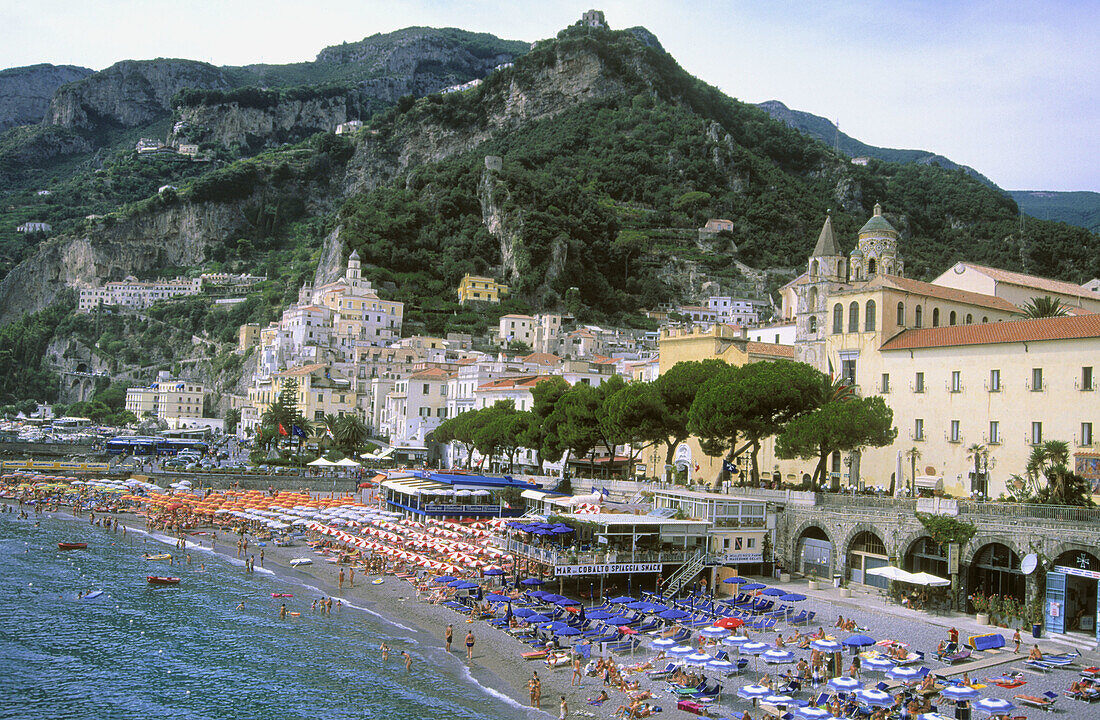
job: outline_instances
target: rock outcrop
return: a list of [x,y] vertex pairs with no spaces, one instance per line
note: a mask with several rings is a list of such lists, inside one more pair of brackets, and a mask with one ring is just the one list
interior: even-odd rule
[[83,79],[95,71],[86,68],[66,65],[39,64],[30,66],[11,68],[0,71],[0,132],[18,125],[35,124],[41,122],[44,115],[55,92],[63,85]]
[[175,59],[159,59],[146,61],[123,61],[83,79],[60,88],[50,102],[45,118],[46,123],[79,130],[93,129],[104,124],[111,126],[136,127],[170,115],[172,97],[183,88],[228,88],[232,85],[223,70],[207,63]]
[[180,108],[178,133],[170,139],[197,143],[214,142],[229,148],[241,146],[254,147],[299,141],[318,132],[329,132],[348,119],[345,98],[340,96],[308,100],[283,100],[270,107],[261,108],[244,106],[236,102],[192,106]]

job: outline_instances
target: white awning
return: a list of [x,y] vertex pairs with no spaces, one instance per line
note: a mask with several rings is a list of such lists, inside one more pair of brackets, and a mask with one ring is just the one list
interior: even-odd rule
[[942,476],[923,475],[917,475],[914,481],[915,487],[920,490],[928,490],[936,492],[943,492],[943,480]]
[[914,584],[935,587],[951,586],[950,580],[936,576],[932,574],[923,572],[912,574],[911,579],[906,581]]
[[906,582],[912,582],[913,574],[896,567],[887,565],[882,567],[872,568],[865,571],[867,575],[881,576],[891,580]]

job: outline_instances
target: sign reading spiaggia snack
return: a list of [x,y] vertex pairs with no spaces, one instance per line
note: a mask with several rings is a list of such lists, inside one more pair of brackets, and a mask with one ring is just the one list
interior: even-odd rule
[[651,573],[660,572],[663,567],[661,563],[618,563],[613,564],[567,565],[559,565],[554,568],[555,576],[562,577],[568,576],[591,575],[636,573]]

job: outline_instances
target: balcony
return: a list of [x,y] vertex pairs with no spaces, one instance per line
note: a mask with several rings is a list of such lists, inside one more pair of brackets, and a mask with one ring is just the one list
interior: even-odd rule
[[498,541],[493,543],[507,552],[549,565],[579,565],[622,563],[655,563],[682,564],[697,553],[699,547],[677,550],[651,550],[611,549],[600,551],[575,552],[567,549],[542,547],[528,544],[512,539],[507,539],[502,542]]

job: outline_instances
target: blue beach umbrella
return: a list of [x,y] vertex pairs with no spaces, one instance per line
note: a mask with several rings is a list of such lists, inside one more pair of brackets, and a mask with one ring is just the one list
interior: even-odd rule
[[824,652],[828,652],[832,653],[841,651],[843,647],[840,642],[833,640],[818,639],[811,642],[810,647]]
[[620,596],[610,600],[611,603],[616,604],[626,604],[631,603],[636,601],[636,599],[629,596]]
[[507,602],[511,599],[507,596],[501,595],[499,594],[491,593],[486,595],[486,599],[491,602]]
[[549,528],[553,533],[558,534],[566,534],[573,533],[574,529],[570,527],[563,525],[556,525],[551,528]]
[[724,645],[731,646],[739,649],[744,645],[751,641],[747,636],[741,635],[733,635],[725,638],[720,642]]
[[549,592],[541,590],[527,592],[527,596],[542,600],[546,595],[552,595]]
[[806,596],[798,593],[787,593],[779,597],[779,600],[783,602],[800,602],[806,600]]
[[535,614],[527,617],[526,619],[528,623],[537,624],[541,624],[545,623],[552,622],[551,618],[544,615],[539,614]]
[[868,670],[878,672],[886,672],[895,668],[895,663],[883,656],[879,655],[865,659],[862,663],[862,668]]
[[960,685],[958,686],[947,686],[940,693],[942,698],[956,702],[968,701],[975,700],[981,696],[977,689],[967,686]]
[[802,720],[827,720],[835,717],[831,712],[819,707],[807,706],[805,707],[800,707],[794,710],[794,716]]
[[831,679],[827,682],[828,687],[836,691],[843,692],[850,692],[855,690],[861,688],[862,684],[854,678],[846,676],[840,676]]
[[751,591],[760,590],[767,587],[766,585],[758,583],[749,583],[741,587],[741,590],[746,591]]
[[520,585],[531,586],[535,586],[544,584],[543,580],[536,578],[531,577],[520,581]]
[[770,694],[760,699],[762,703],[773,705],[779,707],[785,707],[793,702],[794,699],[791,696],[774,694]]
[[722,582],[728,584],[738,584],[747,583],[748,581],[746,578],[738,576],[732,576],[724,579]]
[[571,606],[576,606],[582,604],[577,600],[562,596],[558,596],[557,598],[553,600],[553,604],[559,605],[564,607]]
[[868,689],[860,689],[855,691],[853,695],[858,701],[871,706],[880,707],[892,707],[895,701],[892,695],[874,688]]
[[677,609],[670,609],[659,613],[658,616],[663,619],[674,620],[681,619],[689,616],[690,614],[684,611]]
[[653,603],[646,601],[636,601],[625,605],[628,609],[644,611],[649,611],[654,607]]
[[795,657],[792,652],[775,649],[763,652],[760,656],[767,664],[784,664],[794,662]]
[[449,584],[448,587],[453,587],[460,590],[465,590],[474,589],[480,586],[476,583],[467,581],[463,581],[458,584]]
[[582,632],[578,629],[570,626],[565,627],[554,631],[554,635],[563,637],[579,635]]
[[776,588],[767,588],[762,590],[761,594],[765,596],[779,597],[787,593],[786,591]]
[[734,668],[734,664],[726,659],[713,658],[705,663],[705,668],[717,672],[728,672]]
[[875,640],[866,635],[858,634],[857,635],[853,635],[843,640],[842,643],[844,646],[856,648],[875,644]]
[[499,576],[505,574],[503,570],[499,568],[489,568],[482,573],[486,576]]
[[615,617],[617,614],[604,610],[596,610],[587,613],[587,618],[595,620],[604,620],[608,618]]
[[543,628],[550,631],[555,632],[559,630],[570,626],[566,623],[558,621],[554,621],[544,625]]
[[737,695],[743,699],[756,701],[773,693],[768,687],[758,684],[752,684],[740,687],[737,691]]
[[520,607],[515,609],[511,612],[517,617],[524,618],[539,614],[535,610],[525,607]]
[[975,702],[973,706],[978,709],[990,714],[1007,713],[1015,709],[1015,705],[1007,700],[991,697],[983,697]]
[[434,578],[432,582],[438,584],[449,583],[454,582],[457,578],[450,576],[445,575]]
[[886,677],[890,679],[907,683],[921,678],[928,672],[928,668],[909,666],[899,666],[891,669],[886,672]]
[[708,654],[700,652],[695,652],[688,655],[684,658],[687,663],[701,666],[706,664],[710,660],[714,658]]

